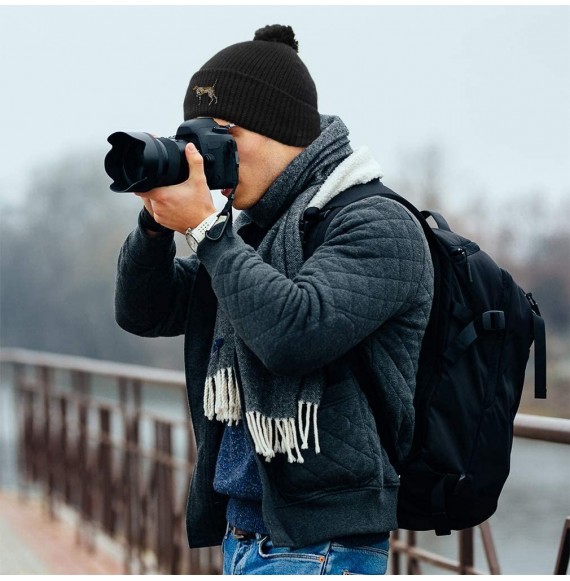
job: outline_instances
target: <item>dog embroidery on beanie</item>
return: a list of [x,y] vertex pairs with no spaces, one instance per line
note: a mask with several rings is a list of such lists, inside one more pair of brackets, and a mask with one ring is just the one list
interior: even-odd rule
[[218,99],[215,93],[215,87],[217,79],[212,86],[198,87],[200,86],[194,86],[192,90],[197,94],[195,95],[199,98],[199,102],[201,105],[201,99],[203,95],[207,95],[210,99],[208,105],[209,107],[215,99],[216,104]]

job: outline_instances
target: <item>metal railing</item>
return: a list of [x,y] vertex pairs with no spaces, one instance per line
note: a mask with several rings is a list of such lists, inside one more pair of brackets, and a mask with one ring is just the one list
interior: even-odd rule
[[[12,367],[18,402],[20,487],[24,491],[39,488],[45,496],[50,514],[55,516],[61,505],[73,508],[76,515],[77,541],[94,550],[98,533],[102,532],[123,546],[124,569],[126,573],[221,574],[221,553],[219,548],[188,549],[185,531],[185,512],[188,489],[196,452],[186,401],[184,373],[81,358],[11,349],[0,350],[0,361]],[[461,574],[481,573],[474,565],[474,528],[458,532],[458,559],[454,561],[418,547],[415,531],[394,531],[391,541],[391,572],[396,573],[421,573],[420,563],[425,563]],[[515,424],[515,436],[570,444],[570,420],[518,415]],[[489,524],[479,525],[488,572],[497,575],[500,571]],[[562,534],[556,572],[565,572],[568,567],[570,528],[568,519]]]

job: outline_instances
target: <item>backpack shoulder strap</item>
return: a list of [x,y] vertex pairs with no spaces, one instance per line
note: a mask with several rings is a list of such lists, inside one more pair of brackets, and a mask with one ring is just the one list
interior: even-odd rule
[[545,323],[542,317],[537,303],[531,293],[526,293],[525,296],[529,303],[532,311],[534,331],[535,365],[535,398],[544,399],[547,397],[546,377],[547,368],[546,357],[546,340]]
[[307,260],[323,242],[328,228],[334,217],[341,209],[352,203],[377,195],[394,200],[402,205],[417,218],[429,242],[434,235],[431,228],[425,218],[432,216],[440,228],[449,230],[449,226],[443,217],[435,212],[421,212],[410,202],[387,187],[377,179],[365,184],[359,184],[351,187],[338,194],[321,209],[314,207],[307,207],[300,222],[301,235],[305,260]]

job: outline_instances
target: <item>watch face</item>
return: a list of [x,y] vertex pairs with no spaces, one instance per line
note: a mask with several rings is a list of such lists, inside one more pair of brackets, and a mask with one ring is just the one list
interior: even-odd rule
[[187,232],[185,236],[188,244],[190,248],[193,252],[196,252],[197,250],[198,245],[198,241],[193,237],[191,232]]

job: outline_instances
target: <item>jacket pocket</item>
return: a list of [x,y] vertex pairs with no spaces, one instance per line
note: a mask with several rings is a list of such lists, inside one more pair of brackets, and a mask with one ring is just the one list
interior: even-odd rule
[[320,448],[320,454],[314,452],[314,443],[310,441],[308,450],[302,450],[304,463],[289,463],[284,455],[278,454],[266,468],[271,474],[271,480],[285,501],[302,500],[301,496],[317,493],[323,493],[362,488],[371,485],[382,486],[382,464],[380,446],[376,435],[376,445],[373,438],[376,433],[375,423],[372,414],[363,410],[363,395],[350,374],[345,374],[340,380],[325,389],[318,412],[317,419]]

